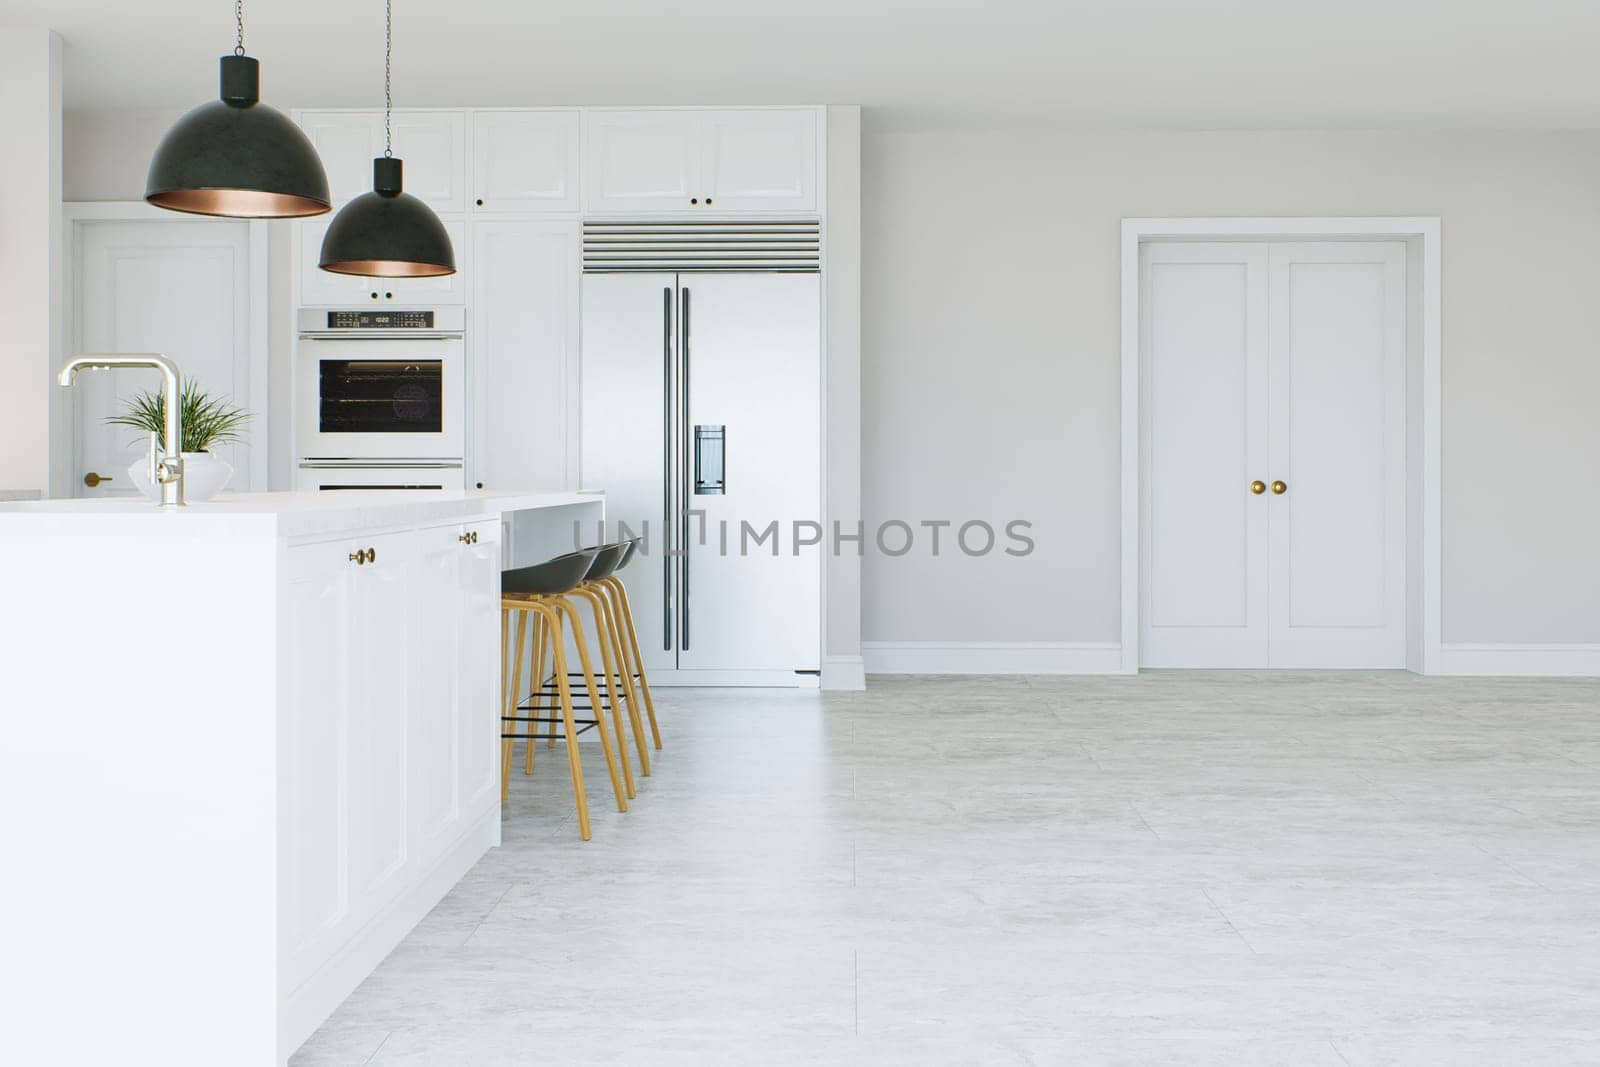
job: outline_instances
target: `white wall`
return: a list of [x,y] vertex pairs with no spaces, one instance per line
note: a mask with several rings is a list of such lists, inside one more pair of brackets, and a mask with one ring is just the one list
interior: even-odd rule
[[0,490],[47,490],[50,476],[49,429],[55,398],[49,378],[55,361],[59,312],[61,188],[61,66],[59,37],[45,30],[0,30],[0,145],[6,146],[4,196],[0,196],[0,322],[5,323],[4,340],[0,345]]
[[[827,417],[825,452],[828,522],[853,531],[861,519],[860,379],[861,367],[861,108],[857,106],[828,107],[827,162],[826,294],[825,301],[827,340],[826,395]],[[852,552],[828,556],[825,578],[826,618],[822,685],[829,688],[857,688],[864,684],[861,644],[861,557]]]
[[1123,217],[1439,215],[1443,220],[1443,637],[1447,643],[1600,643],[1600,269],[1600,132],[1292,132],[1130,133],[877,131],[869,123],[863,146],[863,496],[868,525],[887,519],[1031,518],[1038,547],[1030,558],[869,554],[863,569],[864,639],[868,642],[1114,642],[1118,640],[1119,222]]

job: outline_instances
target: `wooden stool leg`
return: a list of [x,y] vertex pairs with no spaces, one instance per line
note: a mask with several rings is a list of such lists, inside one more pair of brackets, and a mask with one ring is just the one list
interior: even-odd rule
[[[529,717],[534,718],[541,714],[544,702],[544,657],[549,628],[541,615],[534,614],[534,642],[531,680],[534,690]],[[525,776],[534,773],[538,727],[546,725],[530,721],[526,725],[527,736],[524,765]]]
[[[516,613],[515,643],[511,648],[511,677],[504,704],[503,716],[512,717],[517,715],[516,709],[520,704],[522,653],[526,632],[528,615],[527,611],[518,609]],[[502,720],[502,804],[507,799],[509,790],[509,778],[514,746],[514,737],[518,723],[508,718]],[[504,636],[511,611],[502,609],[502,631]]]
[[634,667],[629,661],[619,613],[611,595],[614,591],[611,578],[596,583],[598,600],[604,608],[627,698],[628,713],[640,761],[643,776],[650,776],[649,746],[644,736],[639,706],[639,692],[634,683]]
[[622,713],[622,700],[625,694],[620,684],[620,663],[614,662],[616,646],[613,637],[609,616],[604,609],[601,596],[591,588],[581,586],[572,593],[584,599],[590,606],[600,646],[607,694],[617,740],[619,758],[629,799],[637,796],[627,751],[626,733]]
[[631,610],[631,604],[624,584],[618,579],[610,579],[619,601],[629,642],[632,649],[652,734],[654,746],[658,750],[663,748],[652,697],[644,667]]
[[[622,779],[619,774],[609,729],[596,686],[593,670],[580,620],[576,608],[566,596],[553,597],[555,605],[564,611],[570,621],[574,643],[579,653],[584,679],[595,715],[596,728],[600,738],[605,760],[612,782],[619,812],[627,811],[627,797]],[[558,675],[564,682],[565,673],[558,669]]]
[[566,740],[581,838],[586,841],[591,839],[590,819],[582,770],[570,691],[567,680],[564,644],[558,613],[546,605],[542,605],[537,609],[545,618],[552,644],[558,695]]

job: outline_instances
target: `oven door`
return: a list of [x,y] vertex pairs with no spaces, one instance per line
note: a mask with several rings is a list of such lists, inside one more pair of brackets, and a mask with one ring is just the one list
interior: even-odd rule
[[463,489],[465,485],[463,465],[459,462],[388,464],[356,464],[307,460],[301,462],[296,473],[296,490],[303,491],[379,490],[429,491]]
[[307,339],[301,343],[296,389],[298,455],[310,459],[462,459],[465,439],[464,341],[459,335],[429,338],[379,339]]

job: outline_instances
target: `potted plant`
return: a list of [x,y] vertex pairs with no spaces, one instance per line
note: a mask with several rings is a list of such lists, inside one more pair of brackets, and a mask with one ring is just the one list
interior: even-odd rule
[[[250,413],[202,391],[192,378],[183,383],[180,399],[181,430],[185,496],[188,501],[205,501],[219,493],[231,477],[234,468],[210,450],[215,444],[239,440]],[[107,422],[155,433],[163,442],[165,431],[165,397],[160,391],[138,393],[127,401],[121,414],[108,417]],[[159,488],[150,482],[147,460],[141,459],[128,469],[134,485],[153,499],[159,497]]]

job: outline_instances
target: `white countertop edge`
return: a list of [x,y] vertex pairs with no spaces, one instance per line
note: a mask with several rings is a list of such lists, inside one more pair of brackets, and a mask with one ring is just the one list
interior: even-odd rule
[[144,534],[181,530],[184,536],[249,535],[299,539],[378,529],[415,527],[514,512],[604,503],[604,494],[597,491],[532,491],[498,490],[432,491],[353,490],[336,492],[224,494],[211,502],[192,504],[179,511],[164,511],[146,501],[128,498],[0,503],[0,540],[10,533],[35,536],[41,533],[94,536],[126,531]]

